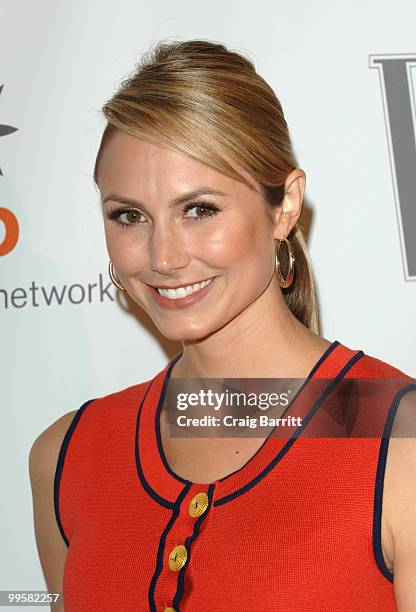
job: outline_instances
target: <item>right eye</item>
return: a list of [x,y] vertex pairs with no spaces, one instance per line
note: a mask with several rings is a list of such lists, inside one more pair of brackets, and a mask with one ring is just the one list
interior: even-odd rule
[[[140,222],[139,220],[142,215],[137,209],[133,208],[118,208],[109,210],[107,217],[111,220],[115,221],[124,227],[128,227],[139,224]],[[126,219],[124,222],[121,218],[126,214]]]

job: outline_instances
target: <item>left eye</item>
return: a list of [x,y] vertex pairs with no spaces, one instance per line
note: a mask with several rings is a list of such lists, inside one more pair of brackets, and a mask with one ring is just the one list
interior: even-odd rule
[[202,216],[197,214],[190,217],[195,221],[204,221],[209,219],[217,213],[219,209],[215,206],[209,203],[201,203],[199,204],[190,204],[184,207],[184,211],[187,212],[194,209],[205,212]]

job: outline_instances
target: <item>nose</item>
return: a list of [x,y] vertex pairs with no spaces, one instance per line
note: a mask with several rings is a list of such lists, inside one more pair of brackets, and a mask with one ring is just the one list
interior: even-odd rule
[[189,257],[184,238],[178,229],[171,226],[169,227],[155,226],[150,238],[149,253],[149,266],[151,270],[166,275],[170,274],[176,270],[186,267],[189,262]]

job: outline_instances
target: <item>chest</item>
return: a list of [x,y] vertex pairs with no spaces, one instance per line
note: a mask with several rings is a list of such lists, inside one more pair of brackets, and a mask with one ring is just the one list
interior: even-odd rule
[[[177,475],[194,483],[211,483],[224,477],[242,468],[258,451],[264,443],[264,439],[252,438],[239,439],[235,438],[224,439],[194,438],[175,438],[168,435],[164,418],[160,424],[162,445],[166,460],[170,467]],[[393,532],[391,527],[394,523],[394,474],[395,466],[394,457],[388,456],[385,472],[383,494],[381,505],[381,522],[380,533],[381,547],[384,561],[389,571],[393,573],[394,551],[394,541]]]
[[181,477],[195,483],[211,483],[224,477],[243,467],[256,453],[263,444],[264,439],[258,438],[187,438],[183,437],[179,438],[172,437],[168,435],[164,419],[160,426],[162,446],[166,460],[171,470]]
[[[276,601],[281,609],[320,611],[324,609],[338,611],[365,609],[371,612],[395,610],[392,586],[379,571],[372,557],[372,503],[367,472],[359,473],[347,462],[352,450],[343,446],[335,450],[331,444],[314,445],[312,440],[299,440],[291,455],[287,454],[280,464],[256,485],[223,505],[215,505],[216,499],[222,496],[220,487],[215,487],[213,502],[200,524],[188,512],[190,500],[202,488],[195,485],[176,503],[174,511],[159,506],[137,482],[130,483],[120,465],[120,474],[113,470],[114,486],[108,486],[108,472],[100,470],[94,483],[94,506],[89,498],[81,499],[82,508],[75,518],[75,526],[67,560],[64,589],[69,612],[104,608],[102,602],[123,605],[125,610],[147,601],[156,567],[161,567],[154,595],[159,610],[170,604],[178,586],[178,573],[172,571],[167,563],[168,556],[180,543],[189,542],[191,559],[185,573],[181,609],[190,612],[206,605],[207,609],[220,609],[224,601],[230,602],[230,609],[274,610]],[[198,476],[210,479],[200,460]],[[184,453],[179,455],[180,460],[175,466],[188,466]],[[217,470],[225,466],[212,460]],[[195,446],[196,458],[201,447]],[[112,491],[111,504],[107,497]]]

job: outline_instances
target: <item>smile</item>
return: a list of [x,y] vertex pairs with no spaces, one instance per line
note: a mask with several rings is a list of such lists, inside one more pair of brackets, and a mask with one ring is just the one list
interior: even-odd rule
[[212,291],[218,281],[216,276],[194,284],[180,287],[173,289],[159,288],[148,285],[155,303],[160,307],[167,310],[176,311],[192,307],[198,303],[202,304],[207,295]]
[[188,285],[174,289],[155,288],[159,294],[170,299],[177,299],[186,297],[202,289],[212,282],[215,278],[211,278],[195,284]]

